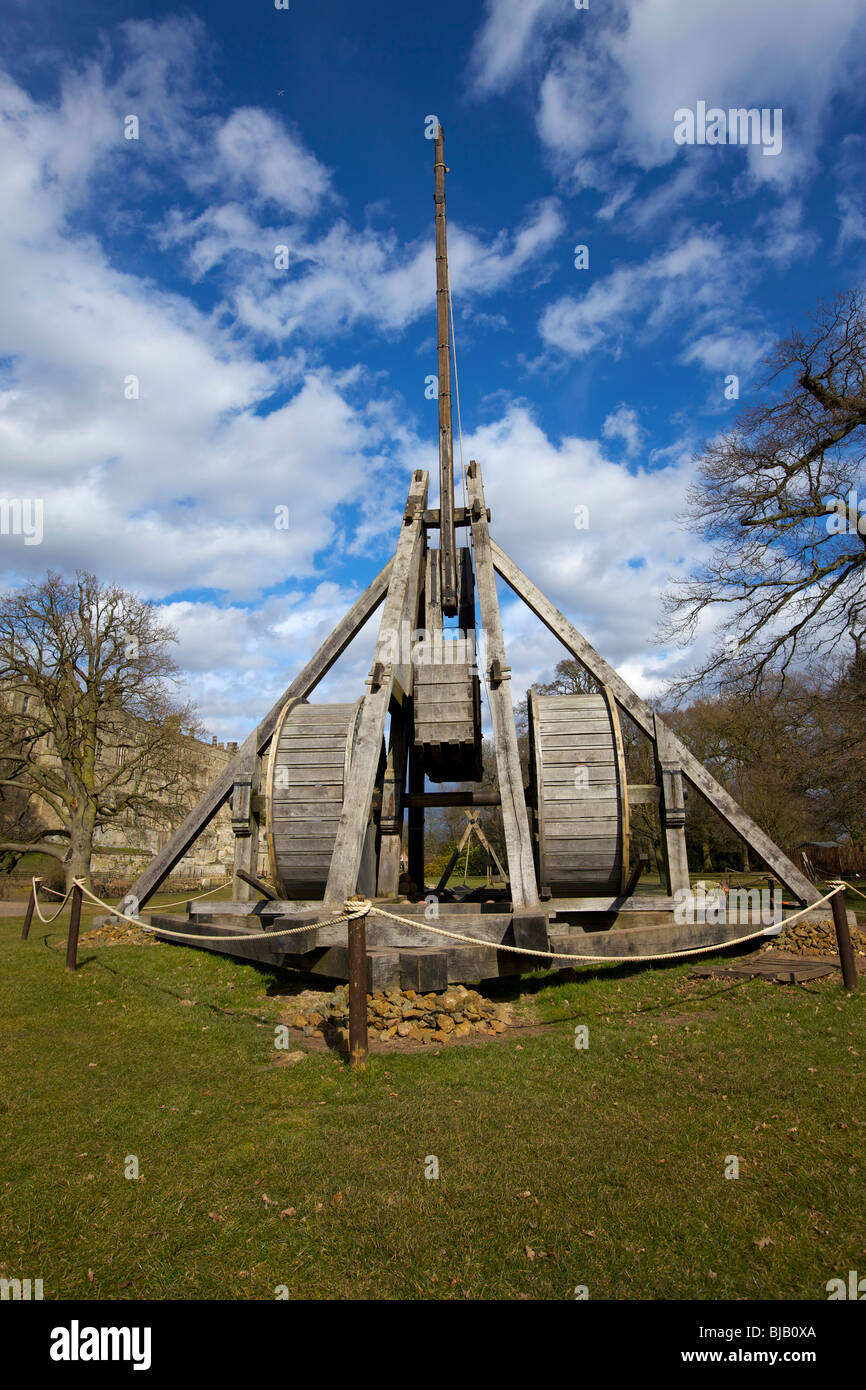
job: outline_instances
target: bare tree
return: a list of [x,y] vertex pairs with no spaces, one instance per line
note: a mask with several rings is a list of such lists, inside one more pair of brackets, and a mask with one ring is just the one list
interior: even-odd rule
[[759,391],[782,387],[777,399],[748,408],[730,432],[704,447],[699,459],[699,479],[688,492],[687,524],[714,547],[706,563],[667,593],[661,639],[693,640],[699,619],[714,605],[725,608],[721,648],[671,687],[679,694],[719,680],[727,670],[757,688],[767,670],[786,671],[795,655],[827,653],[864,631],[864,590],[866,586],[866,515],[859,517],[853,500],[863,489],[866,428],[866,302],[862,291],[854,289],[819,307],[808,336],[796,331],[772,351]]
[[80,571],[71,582],[54,573],[0,599],[0,787],[19,804],[35,798],[53,819],[34,836],[30,819],[26,838],[1,842],[0,849],[14,854],[36,849],[63,858],[68,887],[74,877],[89,883],[95,836],[112,822],[136,820],[139,825],[166,826],[181,817],[199,771],[195,745],[185,734],[199,732],[192,707],[177,704],[171,693],[178,669],[167,649],[176,635],[159,621],[155,608],[120,588],[101,584],[95,576]]

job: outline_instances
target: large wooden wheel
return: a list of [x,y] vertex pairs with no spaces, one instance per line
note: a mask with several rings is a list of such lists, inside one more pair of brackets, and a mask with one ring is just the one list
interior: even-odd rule
[[534,842],[539,886],[557,897],[612,896],[624,891],[629,875],[627,789],[623,743],[617,708],[607,688],[599,695],[542,696],[531,690],[528,701],[531,793],[534,815]]
[[266,785],[269,858],[272,876],[281,898],[323,898],[343,804],[344,784],[349,768],[361,703],[316,705],[291,701],[284,707],[278,719],[271,748]]

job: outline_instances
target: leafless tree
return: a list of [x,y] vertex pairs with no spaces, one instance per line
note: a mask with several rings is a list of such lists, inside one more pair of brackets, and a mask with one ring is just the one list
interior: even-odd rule
[[671,687],[676,695],[734,678],[739,686],[746,677],[756,690],[768,671],[786,672],[795,658],[837,651],[864,633],[866,578],[866,511],[858,515],[855,497],[866,495],[864,461],[866,433],[866,304],[862,290],[854,289],[819,307],[808,334],[796,331],[772,351],[760,389],[769,397],[746,410],[730,432],[704,447],[698,461],[698,479],[689,491],[686,521],[713,548],[704,565],[668,591],[661,640],[693,641],[700,618],[715,606],[724,610],[721,647]]
[[191,705],[179,705],[171,692],[179,671],[167,648],[176,638],[151,605],[116,586],[104,585],[94,576],[80,571],[71,582],[54,573],[0,599],[0,789],[20,807],[35,798],[52,816],[54,825],[40,817],[40,832],[33,834],[33,822],[20,822],[26,838],[2,841],[0,850],[14,854],[36,849],[63,859],[68,884],[78,877],[89,883],[94,837],[110,823],[135,818],[138,825],[167,826],[181,816],[200,771],[196,746],[187,735],[200,732]]

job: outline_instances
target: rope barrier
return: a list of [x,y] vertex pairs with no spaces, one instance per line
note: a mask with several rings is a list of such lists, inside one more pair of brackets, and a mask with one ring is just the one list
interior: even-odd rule
[[68,900],[71,896],[77,880],[73,882],[73,884],[67,891],[56,912],[50,917],[46,918],[42,913],[38,903],[37,880],[35,877],[31,880],[35,912],[42,923],[47,925],[53,923],[63,910]]
[[[742,936],[715,943],[676,951],[622,956],[589,954],[536,949],[486,941],[391,912],[365,899],[346,900],[343,913],[328,920],[266,932],[268,940],[317,930],[368,915],[380,916],[407,926],[468,944],[513,954],[548,960],[584,961],[618,963],[675,959],[706,954],[765,936],[778,935],[778,931],[811,912],[849,885],[841,882],[823,897],[782,921],[781,927],[763,928]],[[79,881],[75,880],[72,887],[79,886],[85,895],[112,914],[145,931],[170,939],[202,941],[201,933],[176,932],[150,925],[110,907]],[[36,882],[34,878],[33,886],[35,911],[42,922],[48,924],[53,921],[65,905],[66,898],[52,918],[44,919],[38,905]],[[250,941],[250,932],[215,938],[224,943]]]
[[[85,886],[76,880],[85,895],[98,905],[106,909],[111,915],[122,919],[141,930],[176,939],[201,941],[201,933],[174,932],[147,924],[138,919],[111,907],[95,895]],[[327,921],[308,924],[302,926],[266,932],[268,939],[291,935],[341,923],[355,917],[365,915],[365,911],[351,910]],[[239,935],[218,937],[221,942],[250,941],[250,932]],[[350,901],[345,906],[354,909],[356,905]]]

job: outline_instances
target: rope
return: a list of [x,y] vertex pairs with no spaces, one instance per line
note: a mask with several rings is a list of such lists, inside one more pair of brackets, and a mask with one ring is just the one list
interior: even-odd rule
[[173,907],[184,906],[187,902],[199,900],[225,888],[233,882],[233,878],[229,878],[214,888],[213,888],[191,898],[186,898],[172,903],[155,905],[161,910],[166,910]]
[[57,910],[52,916],[47,918],[42,913],[38,901],[38,894],[36,885],[38,880],[34,877],[32,880],[32,888],[35,912],[42,923],[47,925],[53,923],[63,910],[76,885],[77,879],[73,884],[67,891]]
[[524,956],[531,956],[543,959],[580,960],[618,962],[671,959],[685,956],[705,954],[709,951],[726,948],[768,933],[766,928],[741,937],[719,943],[713,946],[704,946],[676,952],[658,953],[648,955],[616,956],[599,956],[541,950],[479,940],[463,934],[436,927],[425,921],[422,926],[418,921],[389,912],[381,908],[369,906],[374,915],[380,915],[395,921],[466,943]]
[[841,879],[829,880],[837,892],[839,888],[846,889],[865,899],[866,899],[866,894],[845,881]]
[[[734,946],[759,937],[777,935],[777,928],[763,928],[745,935],[713,944],[676,951],[625,956],[599,955],[536,949],[486,941],[455,932],[391,912],[363,898],[345,902],[343,913],[326,921],[266,932],[268,939],[275,939],[342,923],[372,914],[424,931],[468,944],[504,952],[548,960],[580,960],[609,963],[676,959],[704,954]],[[81,888],[83,894],[115,916],[123,919],[142,930],[156,933],[170,939],[202,941],[200,933],[175,932],[145,924],[139,920],[111,908],[76,879],[72,885]],[[823,897],[782,921],[783,928],[814,910],[845,887],[841,882]],[[55,919],[66,900],[51,919],[44,918],[39,910],[35,880],[33,880],[34,904],[41,921],[47,924]],[[215,938],[224,943],[250,940],[250,932],[245,934]]]
[[[81,887],[83,893],[98,905],[106,909],[112,916],[120,918],[143,931],[152,932],[171,938],[201,941],[201,933],[173,932],[147,924],[113,908],[95,895],[78,880],[72,885]],[[370,904],[350,902],[345,905],[348,910],[339,916],[327,921],[308,924],[302,926],[266,932],[268,939],[291,935],[341,923],[366,914]],[[220,942],[250,941],[250,932],[239,935],[217,937]]]

